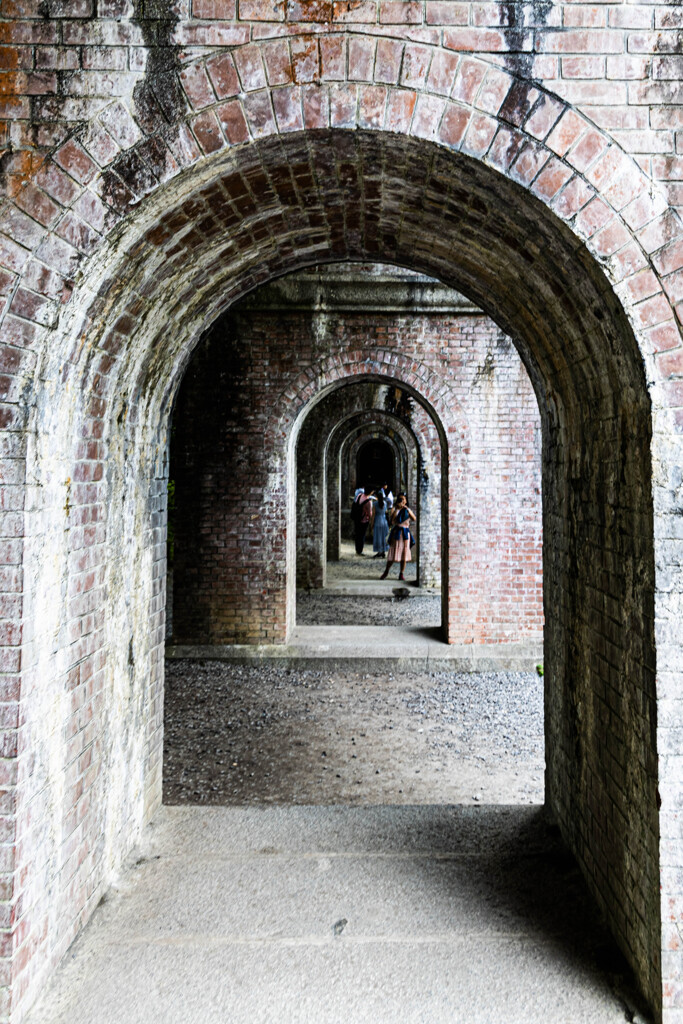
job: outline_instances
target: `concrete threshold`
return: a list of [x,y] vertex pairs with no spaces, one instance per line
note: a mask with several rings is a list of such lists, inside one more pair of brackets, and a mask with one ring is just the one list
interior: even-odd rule
[[324,626],[297,626],[292,632],[288,643],[280,645],[178,645],[171,642],[166,646],[166,656],[171,659],[198,659],[231,661],[238,665],[266,661],[284,668],[337,670],[348,671],[378,670],[398,672],[425,671],[531,671],[543,660],[542,642],[487,645],[446,644],[442,639],[440,628],[396,626]]

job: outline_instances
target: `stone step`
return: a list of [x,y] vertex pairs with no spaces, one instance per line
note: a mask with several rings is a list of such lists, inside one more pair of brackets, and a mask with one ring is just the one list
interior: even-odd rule
[[380,664],[386,671],[532,671],[543,659],[542,641],[490,645],[448,644],[443,641],[440,628],[400,626],[296,626],[287,644],[277,645],[178,645],[171,642],[166,647],[166,657],[174,659],[184,658],[233,661],[238,665],[266,659],[286,668],[362,671]]

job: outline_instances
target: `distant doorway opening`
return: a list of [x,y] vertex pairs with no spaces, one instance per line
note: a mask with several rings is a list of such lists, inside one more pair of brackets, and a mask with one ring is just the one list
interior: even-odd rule
[[386,483],[393,483],[395,476],[395,466],[394,453],[390,445],[385,440],[373,438],[362,445],[358,450],[356,472],[357,486],[362,486],[368,491],[373,488]]

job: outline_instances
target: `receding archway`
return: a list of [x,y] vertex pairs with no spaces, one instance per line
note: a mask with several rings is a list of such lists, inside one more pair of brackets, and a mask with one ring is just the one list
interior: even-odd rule
[[[202,326],[259,282],[316,261],[384,259],[421,270],[457,287],[479,304],[514,338],[536,389],[543,421],[548,801],[652,1004],[661,1000],[653,586],[654,582],[649,400],[640,353],[628,320],[604,273],[576,235],[535,198],[500,173],[462,154],[452,154],[429,142],[365,131],[319,131],[266,139],[222,158],[205,176],[189,177],[168,190],[161,210],[149,205],[135,239],[125,238],[124,257],[104,274],[104,284],[88,304],[91,328],[87,350],[80,354],[81,325],[66,325],[44,360],[44,377],[56,381],[63,367],[72,395],[39,394],[35,414],[46,418],[31,463],[48,507],[63,508],[65,479],[93,487],[92,503],[106,504],[109,517],[99,539],[102,567],[99,600],[110,642],[100,673],[127,708],[97,783],[107,822],[103,843],[110,852],[127,842],[158,802],[163,638],[163,543],[168,415],[173,396]],[[296,419],[321,383],[311,363],[285,382],[264,419],[262,437],[253,450],[281,470]],[[55,525],[60,541],[53,561],[41,567],[28,603],[57,633],[63,627],[58,575],[76,542]],[[258,628],[270,639],[283,639],[287,629],[285,589],[288,537],[273,529],[266,539],[273,554],[269,599]],[[73,476],[73,464],[83,465],[77,445],[97,432],[107,441],[109,460],[106,480],[98,457],[89,477]],[[447,382],[431,379],[428,367],[416,366],[406,381],[437,404],[447,397]],[[382,357],[358,357],[329,370],[327,379],[384,372]],[[281,475],[268,497],[276,517],[287,518],[289,493]],[[45,438],[60,446],[63,474],[42,473]],[[42,655],[47,679],[62,677],[56,653]],[[26,725],[37,739],[45,730],[37,710]],[[58,802],[68,799],[55,781],[44,790]],[[247,598],[264,583],[258,575],[247,581]],[[77,915],[64,892],[67,920]]]

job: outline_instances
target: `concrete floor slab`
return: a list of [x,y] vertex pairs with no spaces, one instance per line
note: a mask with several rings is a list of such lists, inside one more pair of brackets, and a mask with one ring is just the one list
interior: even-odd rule
[[598,922],[577,870],[540,808],[401,807],[163,808],[145,834],[140,850],[66,957],[52,985],[26,1024],[235,1024],[396,1024],[408,1021],[423,1024],[534,1024],[617,1024],[638,1018],[624,965]]
[[330,670],[361,671],[373,666],[382,666],[393,671],[434,671],[446,668],[455,671],[531,671],[543,659],[542,643],[515,643],[494,645],[448,644],[444,642],[439,627],[391,626],[325,626],[298,626],[293,630],[288,643],[281,645],[167,645],[166,658],[226,660],[241,663],[268,660],[283,666],[305,669],[323,667]]

